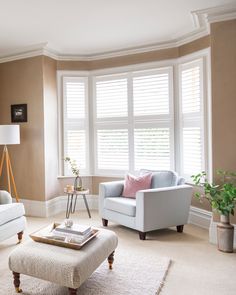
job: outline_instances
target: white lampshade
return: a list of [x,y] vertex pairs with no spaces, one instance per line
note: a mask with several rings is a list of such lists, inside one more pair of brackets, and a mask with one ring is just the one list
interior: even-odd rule
[[0,125],[0,145],[21,144],[20,143],[20,130],[19,125]]

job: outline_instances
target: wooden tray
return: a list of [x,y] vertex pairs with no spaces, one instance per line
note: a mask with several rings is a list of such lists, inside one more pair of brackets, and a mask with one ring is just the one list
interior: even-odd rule
[[34,241],[44,243],[62,247],[69,248],[77,250],[79,250],[86,244],[96,236],[99,232],[100,231],[96,229],[92,229],[92,235],[86,240],[82,243],[81,244],[68,242],[58,240],[46,237],[47,235],[51,233],[53,229],[61,224],[59,223],[53,223],[48,226],[41,229],[31,234],[30,235],[30,236]]

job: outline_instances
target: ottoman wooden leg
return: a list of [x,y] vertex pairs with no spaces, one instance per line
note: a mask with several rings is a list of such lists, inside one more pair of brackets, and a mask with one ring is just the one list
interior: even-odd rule
[[20,232],[16,235],[18,235],[18,239],[19,243],[21,243],[23,235],[23,231]]
[[109,269],[112,269],[112,267],[114,260],[114,252],[116,251],[114,251],[109,255],[108,259],[109,267]]
[[177,231],[178,233],[182,233],[184,228],[184,225],[178,225],[177,227],[176,225]]
[[76,295],[77,293],[77,289],[69,288],[68,289],[69,293],[67,294],[72,295]]
[[102,223],[105,228],[108,224],[108,220],[102,218]]
[[13,272],[14,281],[14,285],[15,287],[16,293],[21,293],[22,291],[20,288],[20,274],[16,272]]

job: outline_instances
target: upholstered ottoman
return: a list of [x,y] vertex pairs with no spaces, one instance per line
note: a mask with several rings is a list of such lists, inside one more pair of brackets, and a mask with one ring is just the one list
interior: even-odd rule
[[99,266],[108,257],[109,268],[112,269],[114,251],[117,247],[118,241],[117,235],[111,231],[101,229],[96,237],[85,245],[79,250],[75,250],[51,245],[35,242],[30,240],[19,246],[9,255],[9,269],[13,272],[15,289],[17,293],[21,293],[20,284],[20,274],[24,274],[68,287],[70,295],[75,295],[78,288]]

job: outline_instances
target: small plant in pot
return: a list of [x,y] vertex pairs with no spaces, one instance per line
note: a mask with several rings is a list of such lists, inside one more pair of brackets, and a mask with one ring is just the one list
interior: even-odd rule
[[80,172],[77,166],[76,161],[71,159],[70,157],[66,157],[64,160],[69,164],[72,172],[75,177],[74,184],[74,190],[78,191],[82,191],[83,189],[82,184],[82,180],[80,176],[79,177],[79,172]]
[[235,185],[236,177],[236,173],[221,170],[217,170],[217,174],[221,177],[217,184],[208,182],[206,173],[204,171],[198,174],[192,176],[193,181],[195,185],[202,187],[204,191],[202,194],[198,192],[195,193],[195,197],[201,201],[204,199],[208,200],[213,210],[220,214],[220,224],[217,225],[217,230],[218,248],[220,251],[232,253],[233,251],[234,231],[234,227],[230,223],[230,214],[234,215],[234,210],[236,203],[236,183]]

